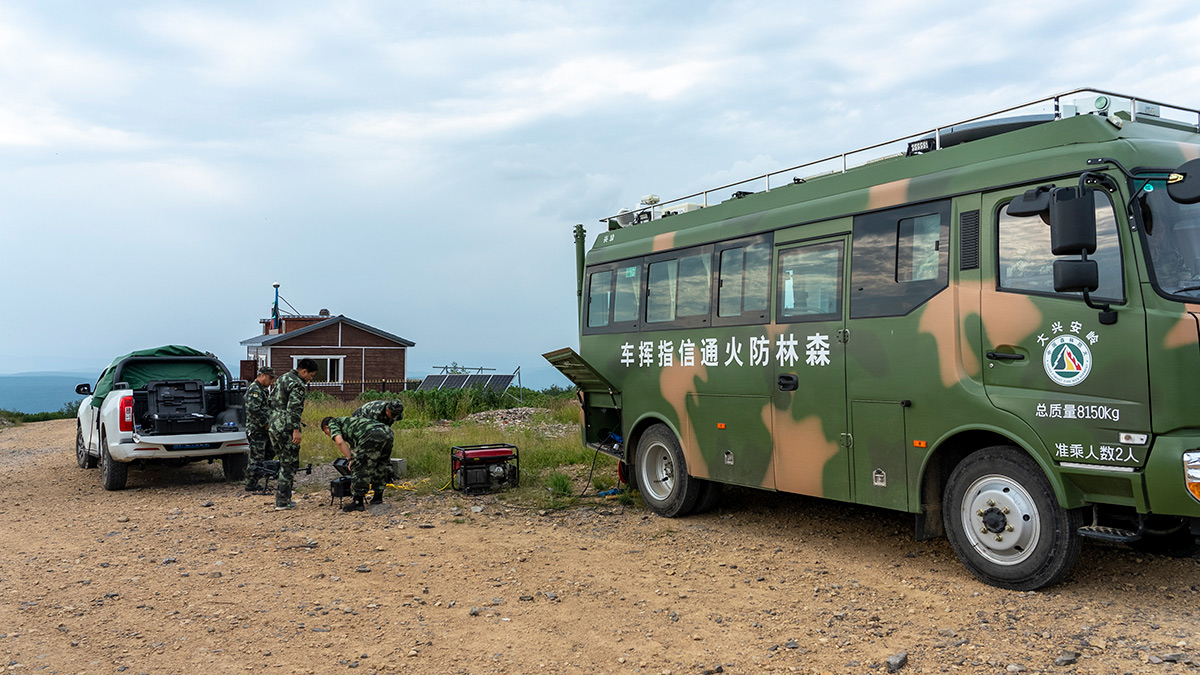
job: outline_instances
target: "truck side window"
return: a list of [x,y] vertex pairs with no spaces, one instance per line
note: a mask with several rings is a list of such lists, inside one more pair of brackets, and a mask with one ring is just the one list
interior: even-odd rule
[[587,271],[585,333],[610,333],[637,329],[641,291],[642,258],[638,258],[590,267]]
[[757,240],[745,240],[718,245],[717,318],[721,325],[765,323],[770,300],[769,287],[771,243],[769,237],[758,237]]
[[902,316],[916,309],[948,286],[948,279],[950,202],[942,201],[926,204],[919,204],[856,216],[854,220],[851,256],[851,285],[850,318]]
[[843,245],[841,241],[804,246],[780,251],[779,256],[777,295],[777,321],[782,322],[795,322],[839,320],[842,316],[842,291]]
[[587,327],[603,327],[609,325],[610,313],[610,298],[612,294],[612,270],[592,273],[589,278],[589,285],[587,321]]
[[613,321],[619,323],[636,321],[638,317],[638,306],[640,295],[640,264],[619,264],[616,269],[614,312]]
[[[1053,263],[1056,257],[1051,254],[1050,229],[1039,216],[1016,217],[1007,214],[1007,203],[1001,210],[998,220],[999,285],[1000,289],[1037,294],[1055,295],[1053,280]],[[1100,275],[1100,287],[1091,297],[1120,302],[1124,300],[1121,266],[1121,255],[1115,215],[1110,197],[1098,189],[1095,193],[1097,232],[1097,251],[1088,257],[1097,261]],[[1065,293],[1058,295],[1080,297],[1080,293]]]
[[676,254],[671,257],[650,262],[647,273],[647,323],[676,323],[680,326],[707,324],[710,312],[712,273],[711,246],[705,250],[699,251],[695,249]]

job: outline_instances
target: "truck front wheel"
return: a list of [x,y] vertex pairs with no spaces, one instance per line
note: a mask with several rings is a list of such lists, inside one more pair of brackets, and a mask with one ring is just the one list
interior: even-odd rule
[[126,487],[129,464],[115,461],[110,455],[105,432],[102,430],[100,441],[101,457],[100,464],[102,479],[102,484],[105,490],[112,491],[122,490]]
[[76,456],[78,466],[83,469],[94,468],[97,466],[97,458],[93,457],[88,451],[83,437],[81,425],[77,423]]
[[642,435],[637,447],[634,471],[639,490],[647,506],[660,516],[670,517],[687,515],[694,509],[700,492],[700,482],[689,475],[681,447],[673,432],[666,425],[658,424],[651,427]]
[[1080,554],[1081,537],[1077,532],[1084,522],[1079,510],[1069,511],[1060,507],[1050,484],[1037,464],[1020,449],[1009,446],[994,446],[970,455],[955,468],[946,485],[943,500],[943,520],[948,539],[958,558],[974,576],[991,585],[1012,590],[1029,591],[1058,583],[1068,575]]

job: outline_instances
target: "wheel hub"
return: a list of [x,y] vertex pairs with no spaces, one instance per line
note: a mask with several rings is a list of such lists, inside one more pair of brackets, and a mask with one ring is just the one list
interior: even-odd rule
[[1004,532],[1007,525],[1007,519],[1003,512],[993,506],[985,511],[982,520],[983,525],[989,532],[996,533],[1000,533]]
[[1014,565],[1023,561],[1032,553],[1040,538],[1040,516],[1035,502],[1023,486],[1008,476],[992,474],[980,477],[967,490],[962,507],[962,523],[973,547],[981,555],[993,563],[1004,565]]

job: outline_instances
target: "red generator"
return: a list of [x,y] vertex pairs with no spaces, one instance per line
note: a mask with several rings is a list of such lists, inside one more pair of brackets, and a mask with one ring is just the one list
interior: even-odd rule
[[483,493],[519,486],[519,447],[509,444],[483,444],[477,445],[453,446],[451,452],[451,482],[454,489],[470,493]]

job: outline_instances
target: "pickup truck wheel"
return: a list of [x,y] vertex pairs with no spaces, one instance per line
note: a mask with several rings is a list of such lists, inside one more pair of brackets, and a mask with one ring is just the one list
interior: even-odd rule
[[100,440],[101,456],[100,465],[102,477],[102,484],[105,490],[112,491],[122,490],[126,487],[128,472],[128,464],[113,460],[109,452],[105,433],[102,431]]
[[86,447],[82,433],[81,425],[77,424],[76,455],[78,467],[83,469],[94,468],[98,465],[98,460],[89,453]]
[[246,471],[248,464],[248,454],[244,453],[234,453],[223,456],[221,461],[225,479],[232,482],[241,481],[245,479]]
[[673,432],[666,425],[658,424],[649,428],[643,435],[638,444],[634,469],[637,485],[644,501],[651,510],[664,517],[684,516],[695,509],[701,486],[700,481],[689,475],[681,447]]
[[1028,591],[1055,584],[1064,579],[1076,562],[1081,550],[1081,537],[1077,532],[1084,522],[1079,510],[1066,510],[1059,505],[1052,487],[1039,466],[1020,449],[1010,446],[994,446],[976,452],[964,459],[953,471],[946,485],[943,500],[943,523],[951,546],[964,566],[981,581],[1004,589]]

